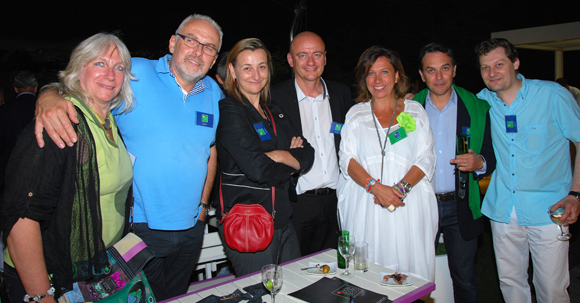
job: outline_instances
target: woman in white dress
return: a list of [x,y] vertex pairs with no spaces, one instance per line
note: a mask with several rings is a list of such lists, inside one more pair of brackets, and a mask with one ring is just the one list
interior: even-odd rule
[[435,167],[434,141],[425,111],[419,103],[402,98],[409,86],[398,53],[385,48],[374,46],[362,53],[357,66],[358,96],[355,104],[348,113],[342,131],[342,139],[339,151],[341,174],[338,186],[338,204],[343,230],[348,230],[357,240],[369,243],[369,261],[429,281],[434,281],[435,261],[434,242],[437,230],[438,211],[436,199],[431,182]]

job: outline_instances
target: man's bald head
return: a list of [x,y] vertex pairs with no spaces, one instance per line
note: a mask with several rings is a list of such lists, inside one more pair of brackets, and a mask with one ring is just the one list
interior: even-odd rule
[[287,56],[289,64],[294,70],[296,79],[299,83],[302,81],[318,81],[323,73],[326,62],[326,52],[324,42],[320,36],[312,32],[302,32],[295,37],[292,42],[290,47],[290,51]]

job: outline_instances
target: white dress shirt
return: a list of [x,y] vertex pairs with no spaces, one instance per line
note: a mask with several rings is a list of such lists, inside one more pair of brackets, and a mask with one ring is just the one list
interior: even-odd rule
[[296,188],[297,194],[301,194],[309,190],[326,187],[335,189],[339,175],[338,161],[334,138],[334,134],[330,132],[332,123],[332,117],[328,92],[325,82],[321,79],[324,89],[323,93],[314,98],[305,95],[295,81],[295,84],[300,112],[303,135],[315,150],[315,159],[312,168],[298,179],[298,183]]

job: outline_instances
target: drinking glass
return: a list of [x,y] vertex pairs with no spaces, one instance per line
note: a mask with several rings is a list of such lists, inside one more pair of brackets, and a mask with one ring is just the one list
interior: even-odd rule
[[560,230],[560,235],[557,236],[557,239],[563,241],[567,241],[573,236],[569,233],[565,233],[563,229],[563,223],[560,223],[559,221],[563,214],[565,209],[561,207],[552,212],[549,209],[548,212],[552,221],[559,226]]
[[355,244],[354,263],[353,261],[354,266],[354,270],[357,272],[365,272],[367,271],[369,266],[368,261],[368,245],[370,245],[366,242],[356,242]]
[[346,267],[345,271],[340,275],[346,278],[350,278],[354,276],[354,274],[349,272],[349,265],[350,259],[353,255],[355,250],[355,237],[351,235],[349,237],[345,237],[343,236],[339,237],[338,242],[338,246],[340,254],[345,258]]
[[272,303],[275,303],[275,296],[280,290],[282,286],[283,282],[283,277],[282,266],[275,264],[267,264],[262,267],[262,280],[263,284],[271,293],[272,299]]

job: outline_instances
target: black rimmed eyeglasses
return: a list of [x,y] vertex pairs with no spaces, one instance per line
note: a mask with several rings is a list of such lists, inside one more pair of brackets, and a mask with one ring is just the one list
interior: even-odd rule
[[210,45],[202,43],[196,39],[191,37],[176,33],[177,36],[181,37],[184,41],[185,45],[194,49],[196,49],[200,44],[202,47],[202,49],[205,54],[210,56],[214,56],[218,53],[216,48]]

